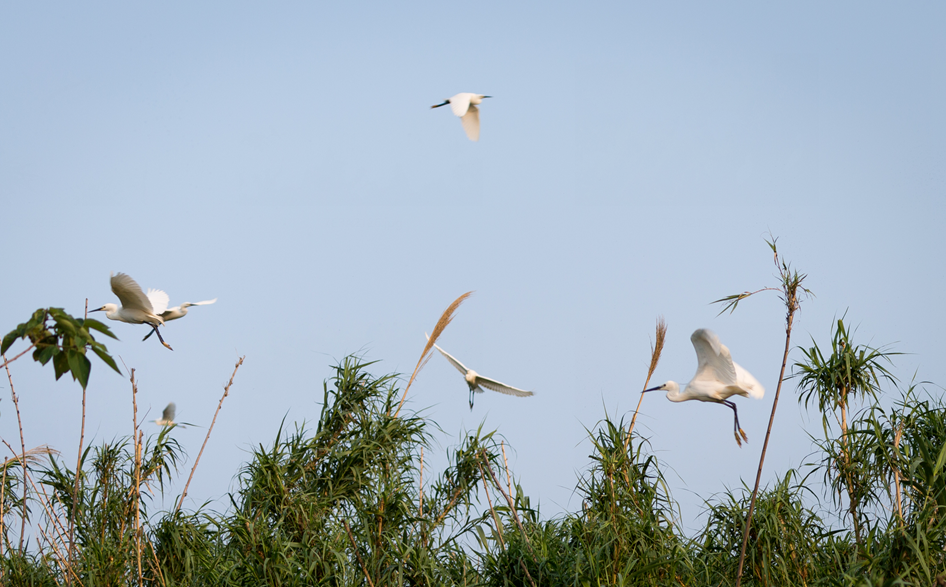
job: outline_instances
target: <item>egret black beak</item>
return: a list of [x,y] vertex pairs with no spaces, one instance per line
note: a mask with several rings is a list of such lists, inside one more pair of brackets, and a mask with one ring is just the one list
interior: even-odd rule
[[441,107],[449,104],[449,100],[448,100],[444,102],[443,103],[431,106],[431,109]]
[[651,391],[661,390],[663,387],[663,385],[655,387],[648,389],[644,390],[640,393],[652,392]]
[[105,309],[104,305],[103,307],[97,308],[98,309],[89,310],[89,312],[94,312],[106,310]]

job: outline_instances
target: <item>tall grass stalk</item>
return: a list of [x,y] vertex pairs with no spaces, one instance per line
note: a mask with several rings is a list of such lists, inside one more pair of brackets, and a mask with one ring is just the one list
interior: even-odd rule
[[23,492],[22,499],[21,528],[19,542],[19,549],[22,554],[23,551],[26,522],[28,517],[27,510],[27,468],[25,442],[21,417],[17,395],[16,395],[11,373],[8,365],[10,361],[5,361],[4,364],[10,387],[11,394],[17,416],[19,434],[21,442],[21,455]]
[[785,346],[773,404],[761,453],[755,482],[749,506],[740,553],[735,586],[740,587],[746,551],[753,514],[760,483],[764,461],[773,425],[790,349],[791,336],[794,317],[799,308],[802,297],[812,293],[801,285],[806,276],[790,268],[789,264],[779,259],[776,244],[777,239],[766,240],[773,253],[773,258],[781,282],[779,287],[768,287],[752,292],[746,292],[725,297],[713,303],[725,303],[721,314],[727,311],[733,312],[740,301],[763,291],[778,291],[786,307]]
[[180,511],[187,493],[188,488],[198,465],[202,454],[210,437],[218,415],[222,407],[222,404],[228,395],[239,367],[243,364],[245,357],[240,357],[236,363],[234,370],[229,381],[225,387],[223,394],[220,399],[212,421],[190,473],[177,506],[176,511]]
[[[667,326],[662,316],[657,319],[655,341],[651,348],[651,358],[646,379],[642,389],[647,390],[651,378],[658,364],[665,341]],[[634,428],[635,424],[644,395],[643,390],[640,395],[638,403],[631,421],[625,441],[624,450],[627,451],[630,442],[631,434]]]
[[474,292],[470,291],[463,294],[453,301],[442,314],[431,333],[427,343],[404,390],[400,401],[393,416],[397,417],[406,398],[407,393],[416,377],[431,356],[434,344],[439,337],[452,320],[455,312],[458,308]]

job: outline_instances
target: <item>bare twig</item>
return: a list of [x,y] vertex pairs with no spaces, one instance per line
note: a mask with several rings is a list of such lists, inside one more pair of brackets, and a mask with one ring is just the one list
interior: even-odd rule
[[346,518],[342,519],[349,539],[356,557],[367,580],[370,587],[374,587],[374,584],[363,561],[356,543]]
[[27,463],[25,458],[26,450],[21,417],[17,398],[12,380],[12,376],[8,366],[9,361],[5,361],[4,366],[7,375],[11,393],[17,415],[18,425],[21,442],[21,449],[24,456],[21,463],[23,470],[23,490],[22,503],[21,526],[19,545],[19,550],[23,552],[23,547],[27,514],[26,510],[27,506],[27,484],[26,480],[27,474]]
[[[7,475],[8,465],[11,459],[6,456],[4,460],[2,480],[0,483],[0,559],[3,558],[4,543],[6,542],[5,521],[5,510],[4,506],[5,502],[5,483]],[[2,583],[3,577],[3,570],[4,566],[0,564],[0,583]]]
[[[69,532],[68,558],[67,561],[70,567],[72,566],[74,549],[74,536],[75,518],[78,507],[78,497],[81,474],[82,459],[84,442],[84,429],[86,417],[86,401],[87,395],[85,386],[83,386],[82,393],[82,408],[80,436],[75,474],[75,480],[72,504],[72,510],[70,515]],[[71,583],[71,578],[68,574],[66,578],[67,585]]]
[[228,395],[235,376],[239,368],[244,362],[245,356],[239,359],[235,365],[234,370],[228,383],[224,388],[224,392],[219,402],[212,421],[186,483],[179,502],[175,511],[180,511],[189,486],[199,462],[204,449],[208,441],[214,426],[223,402]]
[[[656,368],[660,358],[665,341],[667,326],[662,316],[657,319],[655,341],[651,348],[651,359],[647,375],[642,390],[648,389],[649,382]],[[631,436],[639,411],[644,395],[642,391],[628,430],[624,445],[624,451],[627,451]]]
[[504,445],[504,441],[501,441],[501,449],[503,457],[505,471],[507,483],[507,488],[510,495],[512,494],[511,481],[511,477],[507,459]]
[[19,358],[34,348],[35,344],[36,343],[32,343],[32,344],[19,354],[8,360],[3,356],[4,361],[2,366],[5,367]]
[[135,509],[135,525],[136,551],[139,587],[142,585],[141,558],[141,539],[140,506],[141,466],[141,456],[142,437],[139,432],[137,418],[137,405],[136,401],[137,389],[135,378],[135,370],[132,368],[130,378],[132,389],[133,417],[133,438],[135,453],[135,489],[133,501]]
[[419,372],[430,358],[434,344],[446,327],[452,321],[454,312],[473,292],[471,291],[460,296],[450,304],[440,317],[433,330],[403,393],[399,405],[394,415],[396,418],[406,398],[408,390]]

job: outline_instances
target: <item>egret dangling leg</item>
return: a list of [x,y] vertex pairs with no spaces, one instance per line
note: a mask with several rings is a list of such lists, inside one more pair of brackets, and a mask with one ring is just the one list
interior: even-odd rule
[[737,408],[735,404],[728,400],[722,400],[720,403],[730,407],[734,413],[734,435],[737,443],[741,448],[742,442],[740,439],[740,434],[745,442],[748,442],[748,438],[741,426],[739,422]]
[[158,326],[153,324],[148,324],[152,326],[153,330],[152,332],[157,335],[162,345],[169,349],[173,351],[172,347],[167,343],[165,342],[158,329]]

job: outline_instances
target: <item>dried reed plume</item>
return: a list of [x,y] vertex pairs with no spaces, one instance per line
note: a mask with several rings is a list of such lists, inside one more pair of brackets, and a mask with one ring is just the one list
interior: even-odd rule
[[[30,466],[38,464],[43,456],[50,455],[58,455],[59,451],[51,448],[47,445],[41,445],[25,451],[23,455],[14,453],[14,457],[8,460],[5,466],[20,466],[21,462],[26,462]],[[22,457],[23,461],[20,460]]]
[[[647,389],[651,378],[657,366],[664,346],[667,326],[662,316],[657,319],[655,340],[651,348],[651,359],[646,379],[642,389]],[[638,404],[631,421],[625,441],[625,452],[629,444],[630,439],[643,398],[643,393],[641,393]]]
[[457,308],[474,292],[470,291],[465,293],[452,302],[443,313],[434,328],[428,341],[403,393],[399,405],[394,415],[396,418],[406,398],[408,390],[419,372],[430,358],[435,343],[444,330],[453,319],[453,315]]

